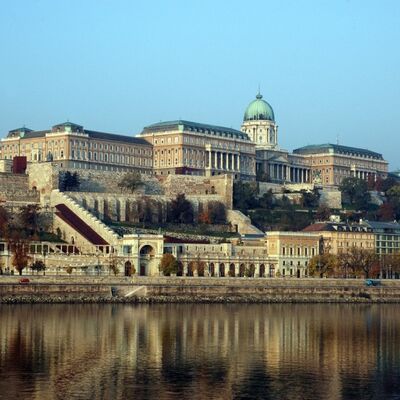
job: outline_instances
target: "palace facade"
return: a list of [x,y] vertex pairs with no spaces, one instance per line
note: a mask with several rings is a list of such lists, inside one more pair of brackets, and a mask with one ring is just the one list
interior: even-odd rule
[[279,183],[308,183],[320,186],[338,186],[344,178],[352,176],[367,180],[379,177],[386,178],[388,171],[388,164],[381,154],[369,150],[333,144],[312,145],[296,149],[291,153],[278,147],[278,126],[276,125],[274,112],[270,104],[264,100],[262,95],[258,93],[255,100],[250,103],[245,111],[241,131],[247,133],[256,146],[256,171],[258,180]]
[[195,122],[181,120],[156,123],[145,127],[139,136],[134,137],[87,130],[83,126],[69,122],[55,125],[50,130],[34,131],[25,127],[11,131],[0,143],[0,160],[10,160],[16,156],[26,156],[28,162],[54,162],[65,168],[96,169],[114,171],[136,170],[145,173],[159,175],[180,174],[210,176],[224,174],[232,175],[235,179],[256,180],[282,184],[287,183],[314,184],[318,186],[338,186],[344,178],[352,176],[367,180],[387,177],[388,165],[381,154],[369,150],[334,144],[311,145],[295,149],[292,154],[278,146],[278,128],[272,106],[258,93],[256,97],[245,110],[241,130]]
[[25,156],[28,163],[53,162],[64,168],[105,170],[110,171],[123,171],[136,170],[146,174],[152,174],[153,149],[151,145],[146,141],[140,138],[95,131],[85,129],[83,126],[69,122],[55,125],[50,130],[35,131],[24,127],[10,131],[6,137],[0,140],[0,159],[10,160],[18,156]]
[[223,127],[192,122],[181,120],[158,123],[145,127],[140,136],[152,145],[154,157],[153,162],[154,171],[155,175],[184,174],[210,176],[224,174],[232,175],[237,179],[255,179],[255,145],[247,134],[234,129]]

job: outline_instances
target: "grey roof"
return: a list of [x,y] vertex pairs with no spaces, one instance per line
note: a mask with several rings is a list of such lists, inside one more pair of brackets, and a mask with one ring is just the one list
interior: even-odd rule
[[46,134],[52,132],[49,130],[44,130],[40,131],[31,131],[25,134],[21,139],[29,139],[33,138],[44,137]]
[[84,130],[84,132],[90,136],[92,138],[103,140],[116,141],[121,141],[136,144],[146,145],[151,146],[151,144],[142,138],[138,137],[128,136],[108,133],[88,130]]
[[344,154],[360,156],[377,159],[383,160],[382,154],[365,149],[346,146],[336,144],[326,143],[327,144],[309,145],[293,150],[293,153],[298,154],[316,154],[330,152],[328,153],[340,154]]
[[395,221],[391,222],[371,221],[363,221],[364,224],[370,227],[374,230],[391,230],[389,231],[398,230],[400,233],[400,223],[399,223]]
[[175,120],[173,121],[169,121],[156,123],[145,127],[142,132],[142,134],[147,133],[158,132],[156,131],[176,130],[180,127],[186,131],[192,131],[204,133],[210,135],[216,135],[221,136],[232,137],[243,140],[251,140],[246,133],[231,128],[207,124],[183,120]]
[[[90,138],[103,140],[114,141],[119,141],[128,143],[144,145],[151,146],[151,144],[142,138],[138,137],[128,136],[117,134],[108,133],[89,130],[84,129],[83,132],[87,134]],[[54,132],[51,130],[46,130],[36,131],[30,130],[25,133],[23,137],[21,137],[22,140],[43,137],[47,134]],[[70,126],[75,126],[80,127],[82,126],[75,124],[71,123],[63,124],[54,125],[53,127],[63,126],[67,124],[70,124]]]

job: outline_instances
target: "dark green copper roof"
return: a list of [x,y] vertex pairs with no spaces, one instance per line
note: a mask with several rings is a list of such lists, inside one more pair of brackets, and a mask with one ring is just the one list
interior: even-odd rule
[[243,120],[245,121],[258,120],[266,120],[275,121],[274,113],[271,105],[261,98],[264,97],[259,93],[258,93],[255,100],[252,101],[248,106],[245,112]]

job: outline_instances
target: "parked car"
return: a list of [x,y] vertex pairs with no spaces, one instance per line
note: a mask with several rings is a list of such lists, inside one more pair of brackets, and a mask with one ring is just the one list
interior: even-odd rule
[[29,284],[30,282],[31,281],[27,278],[20,278],[19,280],[19,284]]

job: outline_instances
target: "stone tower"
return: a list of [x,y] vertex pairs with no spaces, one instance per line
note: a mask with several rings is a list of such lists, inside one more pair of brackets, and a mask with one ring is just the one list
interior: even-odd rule
[[256,144],[258,148],[272,149],[276,149],[278,145],[277,135],[278,133],[278,127],[276,124],[273,110],[269,103],[262,99],[263,97],[259,92],[254,100],[248,105],[244,115],[243,122],[241,127],[241,131],[247,133],[251,140]]

